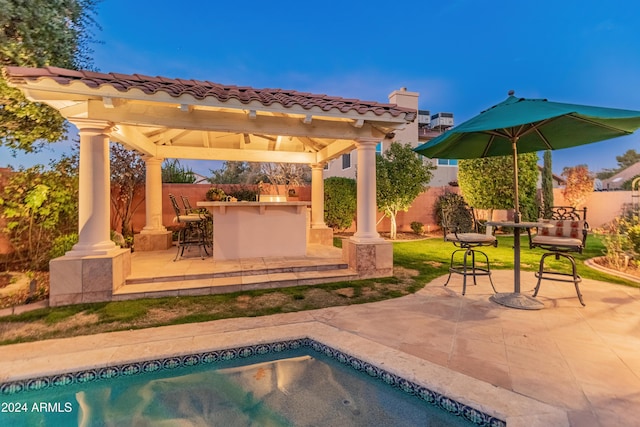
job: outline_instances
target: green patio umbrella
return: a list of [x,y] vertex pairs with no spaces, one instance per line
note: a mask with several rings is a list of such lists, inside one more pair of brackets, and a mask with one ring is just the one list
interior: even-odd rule
[[600,141],[630,134],[640,127],[640,111],[636,111],[550,102],[545,99],[529,99],[515,97],[511,90],[507,99],[437,137],[415,148],[416,152],[429,158],[468,159],[495,156],[513,155],[514,179],[514,222],[520,222],[518,187],[517,153],[567,148]]
[[514,268],[514,292],[492,295],[494,301],[513,308],[536,309],[542,308],[542,304],[532,298],[520,293],[520,229],[528,224],[520,222],[517,155],[519,153],[567,148],[600,141],[631,134],[640,127],[640,111],[635,111],[550,102],[545,99],[529,99],[515,97],[511,90],[507,99],[413,150],[418,153],[431,158],[466,159],[509,155],[513,156],[514,202]]

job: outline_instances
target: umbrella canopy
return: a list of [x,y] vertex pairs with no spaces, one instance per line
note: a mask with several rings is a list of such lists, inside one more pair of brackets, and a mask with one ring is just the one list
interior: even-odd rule
[[415,148],[414,151],[425,156],[434,158],[467,159],[495,156],[513,155],[514,173],[514,195],[515,221],[519,223],[519,208],[517,174],[517,153],[567,148],[600,141],[630,134],[640,127],[640,111],[636,111],[550,102],[544,99],[530,99],[514,97],[512,90],[507,99],[437,137]]
[[437,137],[417,147],[415,151],[425,156],[435,158],[464,159],[509,155],[513,154],[512,142],[517,141],[517,152],[523,153],[550,149],[552,150],[572,147],[630,134],[640,127],[640,111],[625,110],[551,102],[544,99],[530,99],[514,97],[512,91],[507,99]]

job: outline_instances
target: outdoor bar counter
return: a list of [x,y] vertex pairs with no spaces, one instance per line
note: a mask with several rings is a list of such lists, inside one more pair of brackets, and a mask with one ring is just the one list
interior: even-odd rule
[[221,260],[262,257],[305,256],[306,250],[308,221],[307,220],[307,208],[311,202],[250,202],[246,201],[229,202],[199,201],[196,206],[207,208],[212,214],[214,226],[213,241],[213,260]]

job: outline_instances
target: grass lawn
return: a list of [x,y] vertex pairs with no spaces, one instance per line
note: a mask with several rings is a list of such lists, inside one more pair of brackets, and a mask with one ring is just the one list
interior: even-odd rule
[[[264,315],[370,302],[403,296],[416,291],[435,278],[447,274],[450,256],[454,246],[437,237],[421,240],[394,242],[394,277],[310,286],[242,292],[230,294],[192,297],[174,297],[117,302],[86,304],[36,310],[19,315],[0,318],[0,345],[13,343],[131,329],[197,322],[236,317],[251,317]],[[638,284],[585,267],[582,260],[602,255],[603,245],[597,236],[589,235],[586,252],[576,257],[580,275],[586,278],[634,286]],[[492,269],[513,269],[513,236],[499,236],[498,248],[484,248],[491,262]],[[522,270],[536,270],[543,250],[528,250],[528,241],[525,234],[522,238],[521,264]],[[551,261],[549,267],[569,272],[568,263]]]

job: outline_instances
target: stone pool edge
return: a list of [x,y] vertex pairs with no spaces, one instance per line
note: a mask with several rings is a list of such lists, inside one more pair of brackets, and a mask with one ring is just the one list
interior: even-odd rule
[[[463,404],[505,421],[508,427],[569,426],[567,412],[561,409],[495,386],[339,329],[318,322],[310,321],[293,324],[229,331],[191,331],[191,335],[164,339],[161,337],[142,342],[123,343],[121,339],[115,339],[110,345],[109,334],[101,334],[104,339],[97,345],[74,350],[72,345],[64,346],[75,338],[52,340],[58,348],[50,353],[40,356],[0,363],[0,381],[5,382],[124,364],[238,347],[272,343],[278,341],[308,338],[369,363],[398,376],[446,396]],[[61,352],[59,346],[68,350]]]

